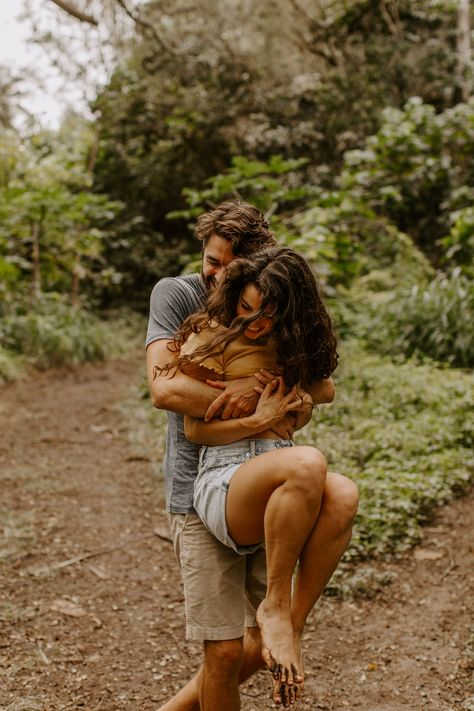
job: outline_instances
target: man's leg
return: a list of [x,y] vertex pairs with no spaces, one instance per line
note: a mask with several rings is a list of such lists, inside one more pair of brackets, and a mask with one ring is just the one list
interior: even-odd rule
[[[186,614],[186,635],[188,639],[204,641],[205,647],[204,663],[196,675],[171,699],[161,707],[161,711],[196,711],[207,706],[200,705],[198,696],[205,696],[205,703],[217,703],[216,708],[227,708],[232,709],[239,682],[252,674],[262,665],[259,636],[251,628],[245,632],[243,645],[241,636],[246,624],[252,625],[253,621],[246,616],[245,591],[247,568],[246,558],[220,543],[204,526],[197,515],[183,515],[171,514],[170,525],[177,559],[183,580]],[[229,701],[226,695],[230,691]]]
[[[221,659],[225,652],[224,645],[228,645],[228,642],[213,642],[207,644],[205,648],[205,660],[204,664],[193,678],[170,700],[160,707],[160,711],[202,711],[199,699],[199,694],[203,684],[203,678],[215,677],[220,678],[222,671]],[[260,634],[257,626],[246,629],[243,642],[243,649],[241,659],[239,657],[238,684],[242,683],[264,666],[261,654],[261,647]],[[229,664],[229,677],[233,679],[234,671]],[[227,708],[222,701],[221,695],[221,706],[216,707],[222,709]],[[210,689],[208,686],[208,692],[213,693],[212,684]],[[220,687],[216,693],[221,694]],[[221,643],[223,645],[222,649],[218,648]],[[232,641],[240,643],[239,639]]]

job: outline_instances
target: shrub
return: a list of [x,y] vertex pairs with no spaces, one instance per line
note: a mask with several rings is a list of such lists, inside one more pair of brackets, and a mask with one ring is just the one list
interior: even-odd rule
[[297,437],[298,442],[307,442],[319,447],[329,459],[330,469],[346,474],[357,482],[360,488],[361,502],[352,542],[345,559],[364,558],[402,551],[420,539],[420,524],[428,520],[434,508],[464,491],[472,480],[474,464],[473,450],[474,430],[471,414],[474,403],[473,376],[462,371],[411,362],[395,363],[386,358],[364,352],[357,342],[353,341],[342,348],[342,365],[337,372],[337,395],[335,403],[330,408],[322,408],[320,414]]
[[449,234],[438,242],[446,249],[445,258],[445,262],[449,263],[452,259],[458,264],[466,275],[472,278],[474,275],[474,207],[471,206],[466,208],[452,212],[450,216],[452,225]]
[[[387,107],[382,113],[382,125],[377,133],[367,139],[363,150],[348,151],[344,157],[344,167],[340,177],[340,187],[365,202],[379,215],[385,215],[401,230],[409,233],[423,250],[432,256],[437,256],[439,241],[449,230],[449,219],[452,212],[471,206],[474,195],[474,177],[471,158],[474,147],[474,102],[463,103],[437,114],[434,107],[423,103],[419,97],[412,97],[402,110]],[[453,252],[451,256],[455,264],[462,255]]]
[[103,321],[86,309],[72,307],[57,295],[47,295],[40,302],[29,310],[19,309],[5,318],[3,329],[3,342],[6,349],[15,353],[24,355],[32,365],[39,369],[104,359],[116,352],[125,350],[136,342],[136,336],[132,331],[131,325],[124,320]]
[[[468,368],[474,366],[474,336],[471,325],[474,321],[474,283],[457,268],[449,274],[439,273],[429,282],[425,281],[400,288],[394,287],[389,276],[375,273],[360,281],[354,289],[341,294],[341,304],[335,303],[336,312],[341,316],[343,329],[365,339],[368,345],[382,354],[425,357],[458,367]],[[379,284],[383,275],[386,286]]]
[[23,371],[23,362],[22,358],[0,347],[0,385],[18,378]]
[[291,246],[312,261],[319,276],[330,292],[341,286],[348,287],[358,278],[372,271],[390,269],[394,280],[403,279],[405,283],[417,283],[431,274],[434,270],[409,236],[399,231],[385,218],[377,216],[371,208],[344,191],[323,194],[307,209],[297,214],[289,221],[290,231],[286,239]]

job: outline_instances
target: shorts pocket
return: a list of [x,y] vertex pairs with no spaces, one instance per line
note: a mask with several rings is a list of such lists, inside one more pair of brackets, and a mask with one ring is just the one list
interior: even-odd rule
[[222,454],[208,454],[203,457],[201,463],[201,468],[206,471],[211,471],[217,469],[223,469],[228,467],[242,464],[246,460],[245,453],[237,453]]

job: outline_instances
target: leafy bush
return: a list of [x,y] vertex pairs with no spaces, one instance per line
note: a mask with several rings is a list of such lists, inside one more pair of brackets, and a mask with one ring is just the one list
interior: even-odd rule
[[84,308],[80,309],[70,306],[57,295],[50,295],[28,310],[19,310],[6,316],[1,332],[4,347],[9,351],[24,355],[32,365],[39,369],[104,359],[115,352],[126,350],[131,344],[136,345],[136,331],[123,318],[107,322],[101,320]]
[[448,235],[440,240],[440,244],[446,249],[445,257],[445,261],[448,262],[453,259],[458,264],[466,275],[472,278],[474,275],[474,207],[471,206],[454,212],[451,215],[452,226]]
[[390,269],[395,282],[401,279],[409,283],[416,283],[432,274],[433,269],[409,236],[399,231],[385,218],[379,216],[364,202],[343,191],[324,193],[308,208],[300,212],[288,221],[289,234],[285,239],[292,247],[306,256],[314,265],[316,271],[331,293],[333,287],[350,286],[356,278],[375,270]]
[[199,190],[185,187],[182,192],[189,209],[170,212],[166,215],[168,219],[184,218],[192,220],[206,210],[222,201],[231,199],[248,200],[264,213],[273,213],[282,208],[300,201],[315,191],[309,186],[301,185],[301,179],[296,178],[296,172],[307,163],[307,159],[285,160],[279,155],[272,155],[267,162],[252,160],[242,156],[236,156],[232,158],[230,167],[223,173],[212,176],[205,181],[209,187]]
[[451,212],[471,206],[474,196],[474,177],[472,157],[474,149],[474,100],[437,114],[433,106],[423,103],[419,97],[412,97],[402,110],[387,107],[382,113],[382,124],[378,133],[368,138],[363,149],[346,152],[344,159],[344,167],[340,177],[340,187],[364,201],[380,215],[385,215],[401,230],[409,233],[424,251],[435,257],[439,240],[449,231],[449,220]]
[[23,370],[23,361],[20,356],[18,356],[0,347],[0,385],[5,384],[3,383],[17,379],[21,374]]
[[[325,406],[295,438],[298,443],[309,443],[321,449],[328,458],[330,470],[344,473],[358,483],[361,500],[351,545],[345,557],[346,562],[402,552],[420,540],[420,525],[428,521],[435,508],[465,491],[474,477],[474,425],[471,415],[474,404],[474,377],[462,371],[411,362],[396,363],[387,358],[365,352],[360,343],[353,340],[342,346],[342,362],[336,373],[336,401],[329,407]],[[141,392],[136,404],[137,411],[130,423],[132,441],[140,444],[158,467],[162,457],[163,433],[166,423],[163,413],[155,413]],[[370,587],[384,583],[374,579]],[[137,412],[141,409],[145,412],[141,417]]]
[[457,268],[449,274],[438,273],[429,282],[425,280],[400,287],[393,284],[390,272],[375,272],[360,280],[352,289],[340,294],[341,299],[335,299],[335,309],[340,318],[343,331],[365,339],[368,345],[383,354],[427,357],[453,366],[466,368],[474,366],[474,335],[471,325],[474,321],[474,283]]
[[472,412],[474,401],[474,377],[461,371],[410,362],[395,363],[386,358],[364,352],[354,340],[344,346],[341,368],[337,372],[337,396],[333,406],[322,408],[319,415],[297,437],[298,442],[311,443],[321,449],[329,459],[330,469],[346,474],[359,484],[361,502],[352,542],[345,559],[357,559],[403,551],[420,539],[420,524],[428,520],[434,508],[464,491],[473,477],[474,463],[473,449],[474,427]]

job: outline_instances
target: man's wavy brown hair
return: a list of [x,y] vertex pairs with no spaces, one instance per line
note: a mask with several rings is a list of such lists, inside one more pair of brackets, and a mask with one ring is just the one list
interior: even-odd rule
[[263,214],[253,205],[238,201],[228,201],[221,204],[214,209],[203,214],[197,220],[195,233],[197,238],[203,242],[203,248],[213,234],[228,240],[232,243],[232,250],[235,257],[244,257],[249,256],[255,251],[263,247],[276,244],[274,233],[270,230],[269,225]]
[[[295,384],[308,385],[316,380],[328,378],[338,365],[337,342],[330,317],[322,299],[314,275],[304,258],[290,248],[280,247],[271,247],[256,253],[249,259],[235,259],[228,266],[224,280],[209,296],[206,304],[201,311],[187,318],[169,346],[170,351],[178,352],[190,334],[199,332],[204,328],[218,324],[226,327],[224,332],[220,329],[210,343],[197,349],[191,354],[177,357],[169,366],[168,370],[190,361],[223,352],[227,344],[243,333],[247,326],[270,308],[273,318],[270,337],[275,346],[277,363],[282,370],[285,382],[290,387]],[[263,296],[259,311],[248,317],[235,317],[237,306],[241,291],[249,284],[254,284]]]

